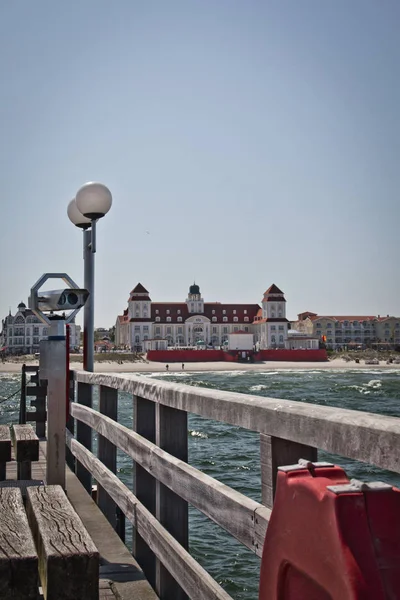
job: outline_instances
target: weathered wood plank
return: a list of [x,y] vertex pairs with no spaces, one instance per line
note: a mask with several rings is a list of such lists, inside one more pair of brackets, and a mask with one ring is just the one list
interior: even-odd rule
[[31,479],[31,461],[39,461],[39,439],[36,434],[31,425],[25,424],[12,426],[11,434],[16,460],[18,464],[18,479]]
[[[118,417],[118,391],[104,386],[100,386],[100,391],[99,408],[100,412],[116,422]],[[101,462],[115,474],[117,461],[116,456],[116,447],[108,439],[99,434],[98,443],[98,457]],[[116,524],[116,505],[102,487],[98,485],[97,498],[98,505],[115,530]]]
[[[271,511],[255,501],[223,484],[179,459],[170,455],[151,442],[120,424],[110,420],[91,409],[74,404],[72,408],[73,415],[76,419],[81,420],[108,439],[161,482],[198,509],[258,555],[262,556],[262,547]],[[257,523],[254,517],[258,512]]]
[[21,493],[18,488],[0,488],[0,600],[36,600],[38,596],[38,559],[25,511]]
[[276,490],[276,482],[278,467],[297,463],[301,457],[312,462],[317,461],[317,449],[312,447],[267,435],[260,434],[260,453],[261,471],[262,503],[267,507],[272,508]]
[[79,371],[75,373],[77,381],[105,385],[140,396],[161,404],[262,433],[324,450],[333,453],[369,463],[385,469],[400,472],[400,422],[398,418],[351,410],[322,406],[300,402],[262,397],[202,388],[151,379],[146,380],[144,376],[113,374],[102,374]]
[[149,546],[192,600],[233,600],[217,583],[163,527],[153,515],[141,504],[130,490],[110,471],[104,467],[104,465],[69,434],[67,434],[67,443],[73,453],[102,485],[122,510]]
[[[169,454],[186,463],[188,459],[188,438],[187,413],[176,409],[161,405],[156,405],[156,445]],[[188,515],[188,504],[186,500],[158,480],[156,486],[156,515],[159,521],[174,538],[187,550],[189,546]],[[172,577],[168,571],[159,560],[156,569],[156,591],[162,600],[187,600],[187,596],[182,589]]]
[[[77,440],[81,442],[88,450],[92,450],[92,433],[90,428],[83,423],[77,422],[76,433]],[[92,390],[91,386],[84,383],[78,383],[77,403],[91,407],[92,405]],[[92,477],[79,462],[76,465],[76,475],[89,494],[91,494],[92,486]]]
[[79,598],[87,600],[99,600],[99,554],[81,520],[70,504],[61,486],[57,485],[31,487],[27,488],[27,515],[32,530],[39,556],[39,574],[45,600],[75,600]]
[[4,481],[6,477],[6,463],[11,460],[11,436],[9,427],[6,425],[0,425],[0,481]]

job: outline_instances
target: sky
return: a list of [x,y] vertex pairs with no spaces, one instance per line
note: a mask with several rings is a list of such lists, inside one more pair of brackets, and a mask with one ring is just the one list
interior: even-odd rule
[[289,319],[306,310],[322,314],[351,315],[400,315],[400,280],[396,266],[399,259],[400,173],[400,2],[394,0],[136,0],[17,0],[0,2],[0,317],[27,299],[31,287],[44,272],[66,272],[83,287],[82,233],[67,220],[66,206],[86,181],[101,181],[113,194],[113,207],[97,227],[95,326],[110,327],[126,306],[130,290],[140,281],[149,291],[153,301],[185,301],[190,283],[199,283],[205,301],[260,303],[264,291],[274,282],[285,292]]

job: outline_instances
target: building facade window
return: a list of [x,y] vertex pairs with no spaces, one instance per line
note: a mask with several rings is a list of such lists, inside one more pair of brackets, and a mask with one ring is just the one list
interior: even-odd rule
[[223,318],[224,323],[225,322],[227,322],[227,318],[225,315]]
[[166,319],[167,322],[171,322],[171,317],[169,316],[167,316]]
[[236,315],[233,319],[234,322],[238,322],[238,318]]
[[178,316],[177,320],[178,322],[182,322],[182,317]]
[[160,317],[158,315],[155,319],[156,322],[159,322],[160,321]]

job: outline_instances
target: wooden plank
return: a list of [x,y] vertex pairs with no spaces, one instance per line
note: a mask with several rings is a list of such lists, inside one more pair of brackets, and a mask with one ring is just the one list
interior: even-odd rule
[[[156,514],[156,479],[135,460],[134,463],[134,471],[133,492],[141,503],[154,515]],[[134,416],[133,421],[136,432],[151,442],[155,442],[156,436],[156,427],[155,404],[152,402],[137,396],[134,400]],[[133,535],[133,553],[135,557],[153,588],[156,588],[156,558],[154,554],[135,528]]]
[[0,425],[0,481],[4,481],[6,478],[6,466],[7,462],[11,461],[11,436],[9,427],[6,425]]
[[0,488],[0,599],[5,600],[36,600],[38,596],[38,559],[25,511],[21,493],[18,488]]
[[[70,405],[74,402],[75,390],[75,383],[73,375],[73,372],[69,371],[69,401]],[[75,459],[70,452],[69,449],[66,449],[66,462],[69,468],[70,468],[74,474],[76,467],[75,463]],[[66,426],[69,431],[73,434],[75,433],[75,424],[73,418],[69,412],[67,416],[67,421]]]
[[[118,419],[118,391],[104,386],[100,386],[100,392],[99,407],[100,413],[115,421]],[[99,434],[98,443],[98,457],[101,462],[114,473],[116,473],[116,447],[108,439]],[[116,505],[110,497],[101,486],[98,486],[97,495],[97,503],[103,513],[114,528],[116,527]]]
[[192,600],[233,600],[218,584],[162,526],[158,521],[143,505],[125,485],[95,457],[67,433],[67,442],[72,452],[85,466],[100,483],[124,512],[128,518],[149,546]]
[[73,409],[74,418],[85,422],[96,431],[110,439],[115,445],[132,458],[157,479],[222,527],[247,547],[260,556],[271,511],[261,504],[234,490],[177,458],[172,456],[152,443],[120,424],[110,420],[91,409],[74,404]]
[[27,367],[24,363],[22,366],[21,379],[21,395],[19,411],[19,424],[26,424],[26,375]]
[[88,383],[105,385],[137,395],[161,404],[262,433],[285,439],[372,464],[384,469],[400,472],[400,422],[398,418],[363,412],[292,401],[255,396],[196,387],[169,382],[159,381],[141,376],[131,375],[91,373],[80,371],[75,373],[76,380]]
[[[161,405],[156,405],[156,445],[169,454],[187,463],[188,457],[188,440],[187,413],[176,409]],[[156,515],[159,521],[174,538],[187,550],[189,546],[188,517],[188,502],[158,480],[156,486]],[[156,591],[162,600],[187,600],[187,595],[159,560],[156,565]]]
[[25,424],[11,426],[12,438],[16,460],[18,464],[18,479],[31,479],[31,461],[39,461],[39,440],[31,425]]
[[81,520],[70,504],[61,486],[57,485],[31,487],[27,488],[27,512],[28,518],[38,550],[39,568],[39,574],[45,600],[75,600],[79,598],[87,600],[99,600],[99,554]]
[[317,461],[317,449],[312,447],[267,435],[260,434],[260,450],[261,472],[262,498],[262,503],[267,507],[272,508],[276,490],[276,482],[278,467],[286,465],[296,464],[301,457],[312,462]]
[[[77,440],[85,446],[88,450],[92,450],[92,433],[91,428],[84,424],[85,423],[77,422],[76,433]],[[90,385],[83,383],[78,383],[78,395],[77,402],[85,406],[92,407],[92,389]],[[76,475],[89,494],[91,494],[92,486],[92,477],[82,465],[78,461],[76,464]]]

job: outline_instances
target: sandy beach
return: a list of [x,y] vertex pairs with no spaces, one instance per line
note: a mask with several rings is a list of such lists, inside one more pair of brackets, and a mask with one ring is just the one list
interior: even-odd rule
[[[209,362],[189,363],[185,363],[185,372],[218,371],[265,371],[294,370],[353,370],[400,369],[400,364],[386,364],[386,361],[381,361],[379,365],[366,365],[363,361],[362,363],[348,362],[342,359],[336,359],[326,362],[297,362],[269,361],[254,363]],[[153,362],[124,362],[120,364],[111,361],[109,362],[95,362],[95,372],[114,373],[131,373],[138,372],[142,373],[151,372],[166,372],[166,367],[165,363]],[[22,363],[9,361],[0,365],[0,373],[16,373],[21,371]],[[181,363],[169,363],[169,373],[182,371]],[[76,370],[83,370],[82,364],[77,362],[71,362],[71,369]],[[30,361],[28,365],[37,365],[38,361]]]

